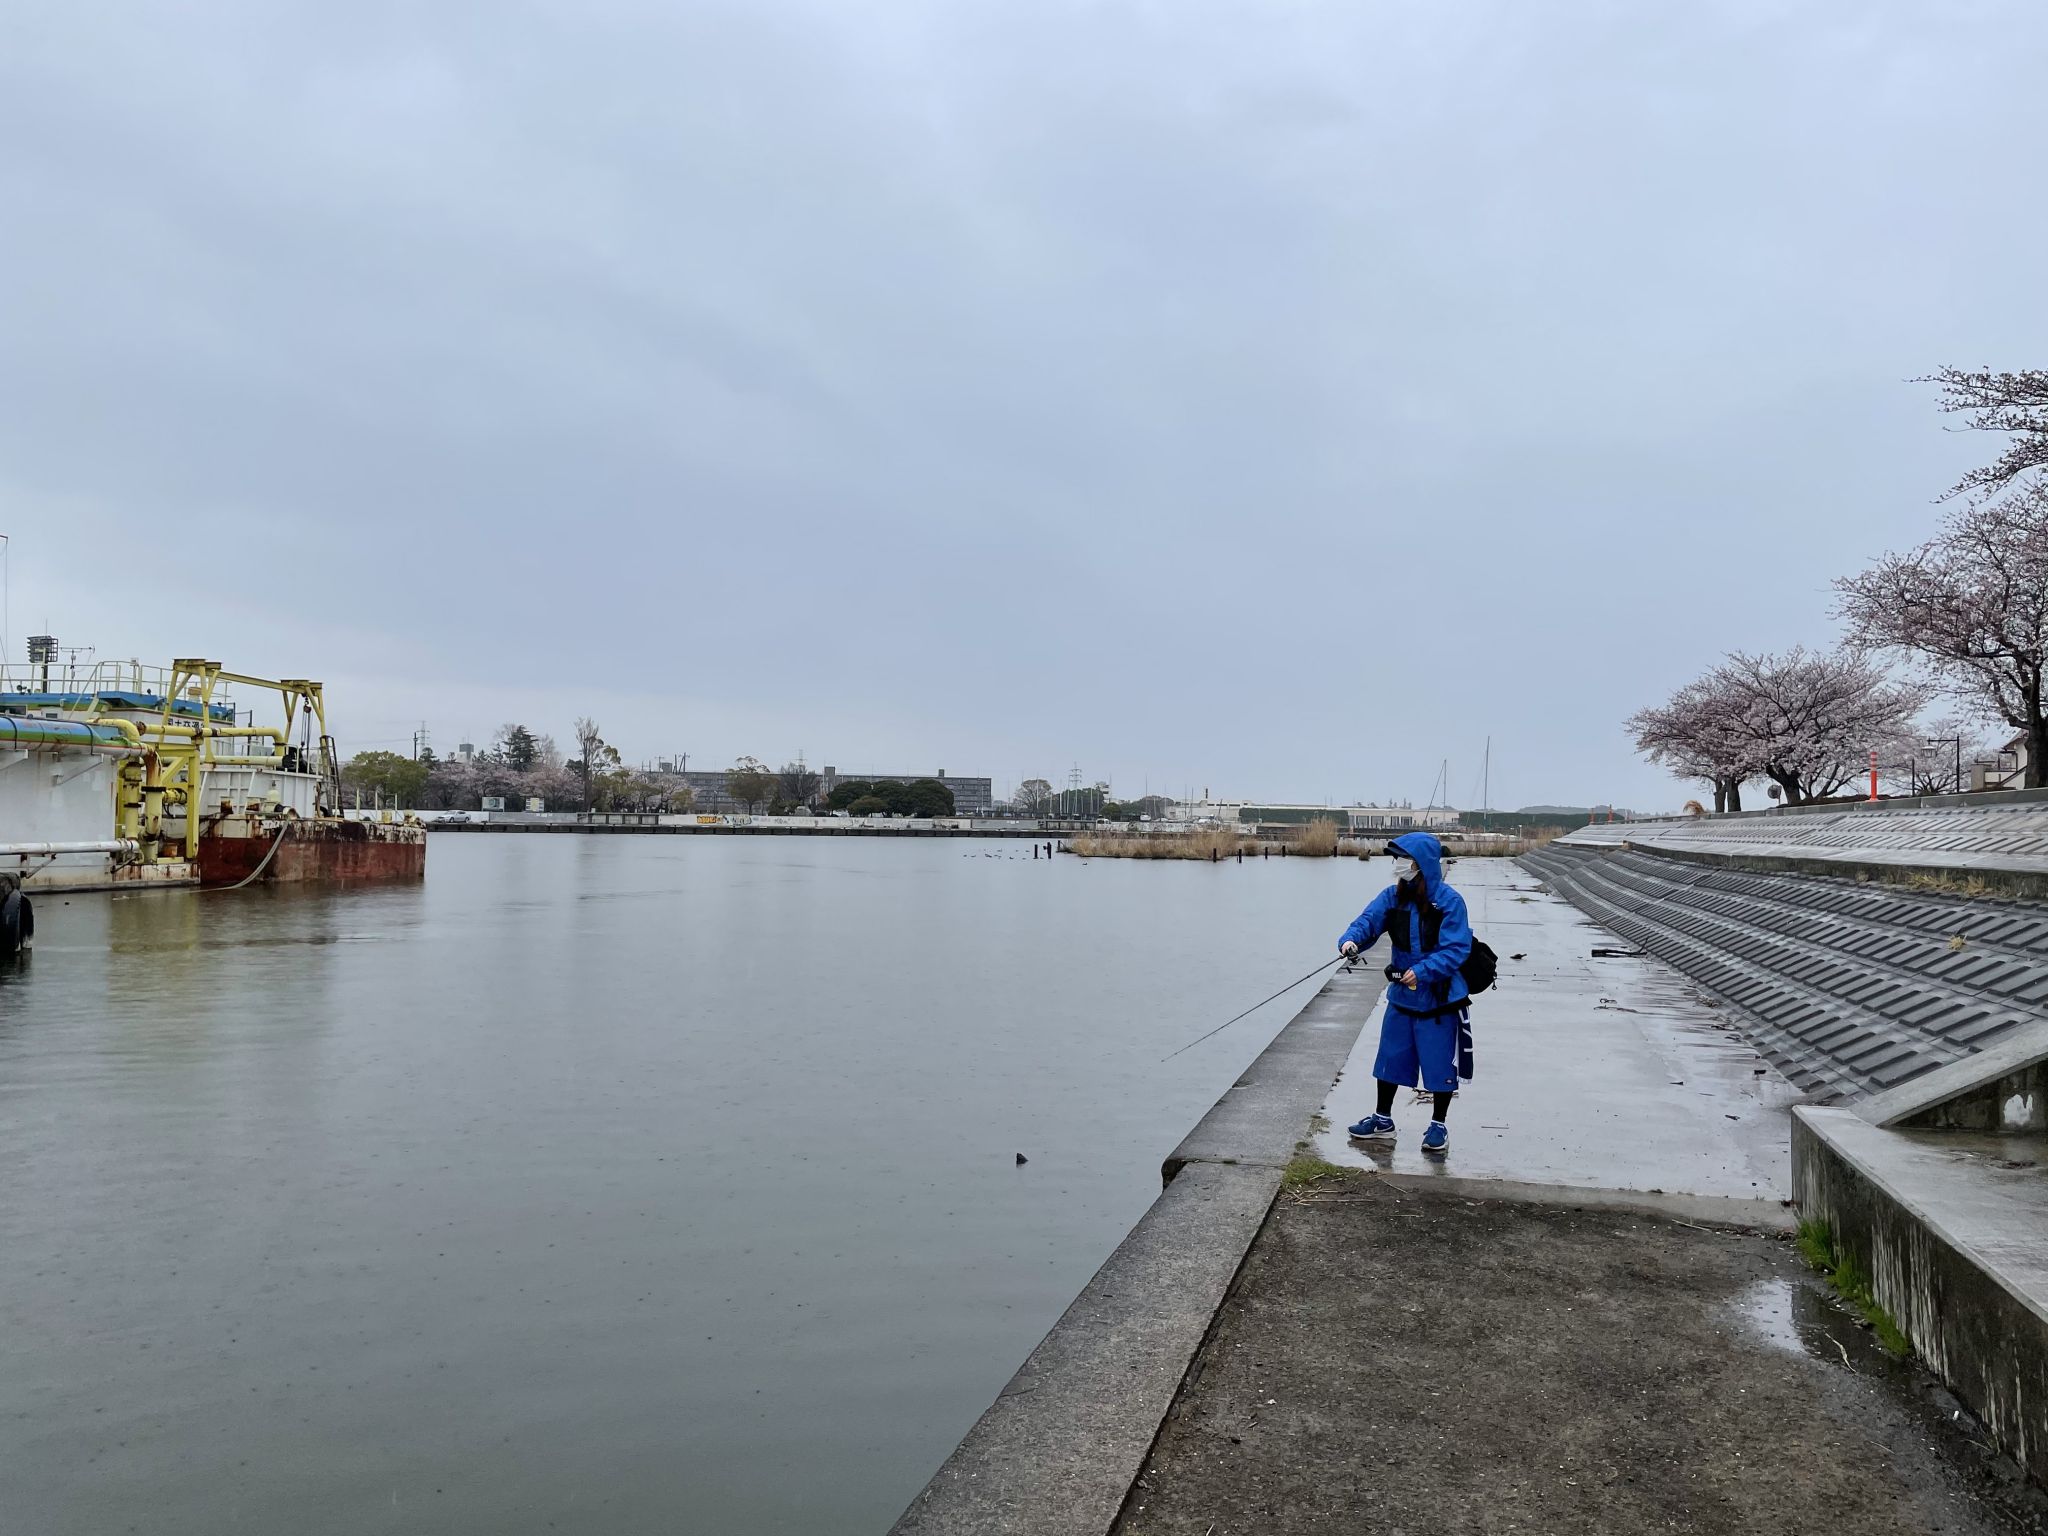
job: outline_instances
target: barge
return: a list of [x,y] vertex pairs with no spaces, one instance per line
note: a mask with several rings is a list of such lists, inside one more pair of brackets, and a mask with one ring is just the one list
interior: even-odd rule
[[[27,668],[0,667],[0,873],[17,874],[30,889],[129,889],[164,886],[415,880],[425,875],[425,829],[410,817],[371,821],[344,817],[338,755],[327,725],[323,684],[307,679],[268,679],[227,671],[219,662],[185,657],[159,669],[131,661],[59,666],[55,639],[32,636]],[[271,710],[243,710],[238,692],[276,697]]]

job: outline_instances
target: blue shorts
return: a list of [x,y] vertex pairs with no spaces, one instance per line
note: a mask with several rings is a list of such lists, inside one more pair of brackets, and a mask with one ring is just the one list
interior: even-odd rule
[[1396,1008],[1390,1002],[1385,1010],[1373,1075],[1377,1080],[1412,1087],[1419,1086],[1433,1092],[1455,1092],[1459,1085],[1457,1065],[1461,1017],[1456,1012],[1433,1017],[1420,1017]]

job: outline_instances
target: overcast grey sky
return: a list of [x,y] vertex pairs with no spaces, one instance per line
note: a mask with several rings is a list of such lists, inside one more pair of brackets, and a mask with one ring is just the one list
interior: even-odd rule
[[249,671],[326,677],[344,748],[399,743],[425,717],[443,748],[517,718],[561,737],[587,711],[631,760],[686,749],[697,767],[760,758],[1062,779],[1303,799],[1426,795],[1442,758],[1463,804],[1492,735],[1495,800],[1674,804],[1690,792],[1633,759],[1618,722],[1728,650],[1827,640],[1830,578],[1932,528],[1932,498],[1991,445],[1945,431],[1919,375],[1938,364],[2048,364],[2038,149],[2048,138],[2041,4],[1056,3],[505,0],[426,4],[0,2],[0,530],[12,535],[12,660],[33,627],[149,660],[202,652]]

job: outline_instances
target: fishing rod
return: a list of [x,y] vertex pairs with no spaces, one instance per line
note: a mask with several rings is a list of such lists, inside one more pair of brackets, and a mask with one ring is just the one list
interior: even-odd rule
[[1227,1021],[1161,1058],[1162,1063],[1205,1041],[1261,1008],[1337,964],[1344,963],[1356,958],[1355,954],[1340,954],[1320,964],[1311,971]]

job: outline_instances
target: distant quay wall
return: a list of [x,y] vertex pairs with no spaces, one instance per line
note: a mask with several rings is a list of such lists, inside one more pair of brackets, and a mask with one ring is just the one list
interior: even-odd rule
[[879,819],[664,815],[579,815],[489,813],[483,818],[425,820],[429,832],[471,833],[640,834],[735,836],[916,837],[1007,839],[1033,841],[1062,840],[1088,828],[1090,824],[958,818],[926,819]]

